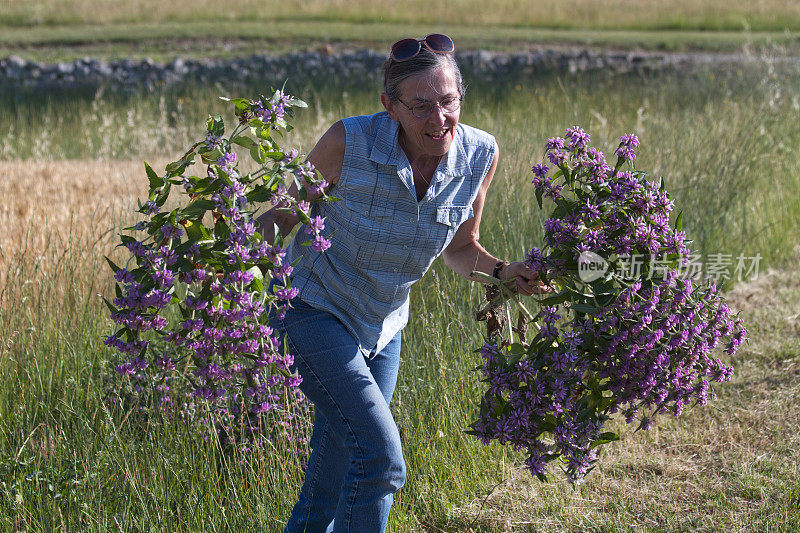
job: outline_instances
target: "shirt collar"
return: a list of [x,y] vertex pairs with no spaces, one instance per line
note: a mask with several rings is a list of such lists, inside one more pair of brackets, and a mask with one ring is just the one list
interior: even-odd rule
[[[380,122],[370,154],[369,159],[376,163],[395,166],[401,168],[408,165],[407,160],[398,143],[399,122],[392,120],[386,112],[382,112],[384,120]],[[465,176],[470,173],[468,161],[462,140],[463,133],[461,128],[457,127],[453,142],[446,156],[440,163],[436,173],[436,181],[440,181],[446,177],[451,178]]]

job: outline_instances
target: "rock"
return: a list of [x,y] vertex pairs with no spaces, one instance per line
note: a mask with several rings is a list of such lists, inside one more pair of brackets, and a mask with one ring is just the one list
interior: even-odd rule
[[[277,56],[258,54],[243,58],[229,59],[218,58],[194,59],[177,58],[166,64],[147,58],[139,60],[129,59],[109,62],[85,57],[72,62],[64,62],[53,65],[39,64],[13,55],[0,60],[0,90],[22,86],[34,89],[93,88],[104,86],[128,92],[145,89],[149,90],[186,83],[208,84],[229,79],[266,81],[277,84],[288,78],[308,78],[324,80],[358,80],[379,84],[385,54],[370,50],[345,50],[337,52],[329,45],[315,50],[292,52]],[[543,50],[532,50],[509,53],[484,51],[459,52],[457,57],[465,78],[492,80],[530,77],[550,71],[575,73],[609,69],[615,72],[646,72],[690,64],[695,59],[690,55],[606,52]],[[695,61],[708,63],[714,60],[703,57]]]

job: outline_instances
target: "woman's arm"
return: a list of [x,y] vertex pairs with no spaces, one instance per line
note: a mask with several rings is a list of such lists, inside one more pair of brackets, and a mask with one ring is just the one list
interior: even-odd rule
[[[498,162],[499,152],[496,150],[494,159],[473,204],[473,212],[474,216],[460,226],[451,242],[443,252],[445,264],[455,272],[468,279],[475,280],[470,274],[473,270],[491,275],[499,260],[486,251],[479,242],[479,231],[482,213],[487,192],[495,173]],[[515,279],[513,287],[521,294],[528,295],[550,291],[549,287],[539,281],[537,273],[521,262],[512,262],[500,270],[499,278],[503,281]]]
[[[337,182],[341,173],[344,154],[346,134],[342,121],[337,121],[322,136],[308,155],[307,159],[322,175],[328,183],[326,191]],[[264,239],[271,244],[275,238],[274,225],[277,225],[281,235],[287,236],[299,221],[299,217],[293,212],[280,211],[273,207],[257,218],[256,222]],[[321,196],[321,192],[313,192],[306,186],[307,201],[317,200]],[[295,199],[299,198],[297,187],[293,182],[288,192]]]

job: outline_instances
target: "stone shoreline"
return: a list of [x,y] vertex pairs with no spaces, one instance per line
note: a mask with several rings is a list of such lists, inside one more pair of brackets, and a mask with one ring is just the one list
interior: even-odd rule
[[[322,52],[295,52],[282,55],[253,55],[247,58],[225,59],[177,59],[162,64],[149,59],[109,61],[87,58],[54,64],[39,63],[14,56],[0,58],[0,90],[32,90],[57,91],[105,87],[118,91],[129,92],[175,86],[186,83],[212,84],[218,80],[251,81],[276,84],[294,78],[350,83],[355,79],[378,83],[384,55],[370,50],[330,53]],[[740,55],[690,54],[638,52],[599,52],[583,50],[536,50],[508,53],[504,52],[470,51],[458,53],[457,57],[466,79],[478,77],[486,81],[504,80],[510,77],[524,78],[547,73],[578,73],[604,70],[614,73],[645,73],[684,66],[725,62],[742,62],[752,58]]]

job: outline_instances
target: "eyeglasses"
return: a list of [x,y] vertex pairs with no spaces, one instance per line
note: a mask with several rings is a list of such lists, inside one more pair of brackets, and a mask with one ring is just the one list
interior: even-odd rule
[[394,61],[399,62],[408,60],[419,54],[423,45],[434,53],[447,54],[454,52],[454,44],[451,38],[443,34],[430,34],[423,39],[407,38],[395,42],[391,47],[390,56]]
[[415,117],[420,119],[427,118],[433,111],[437,107],[441,108],[444,112],[454,112],[459,109],[463,97],[447,97],[438,102],[423,101],[410,106],[400,99],[398,99]]

